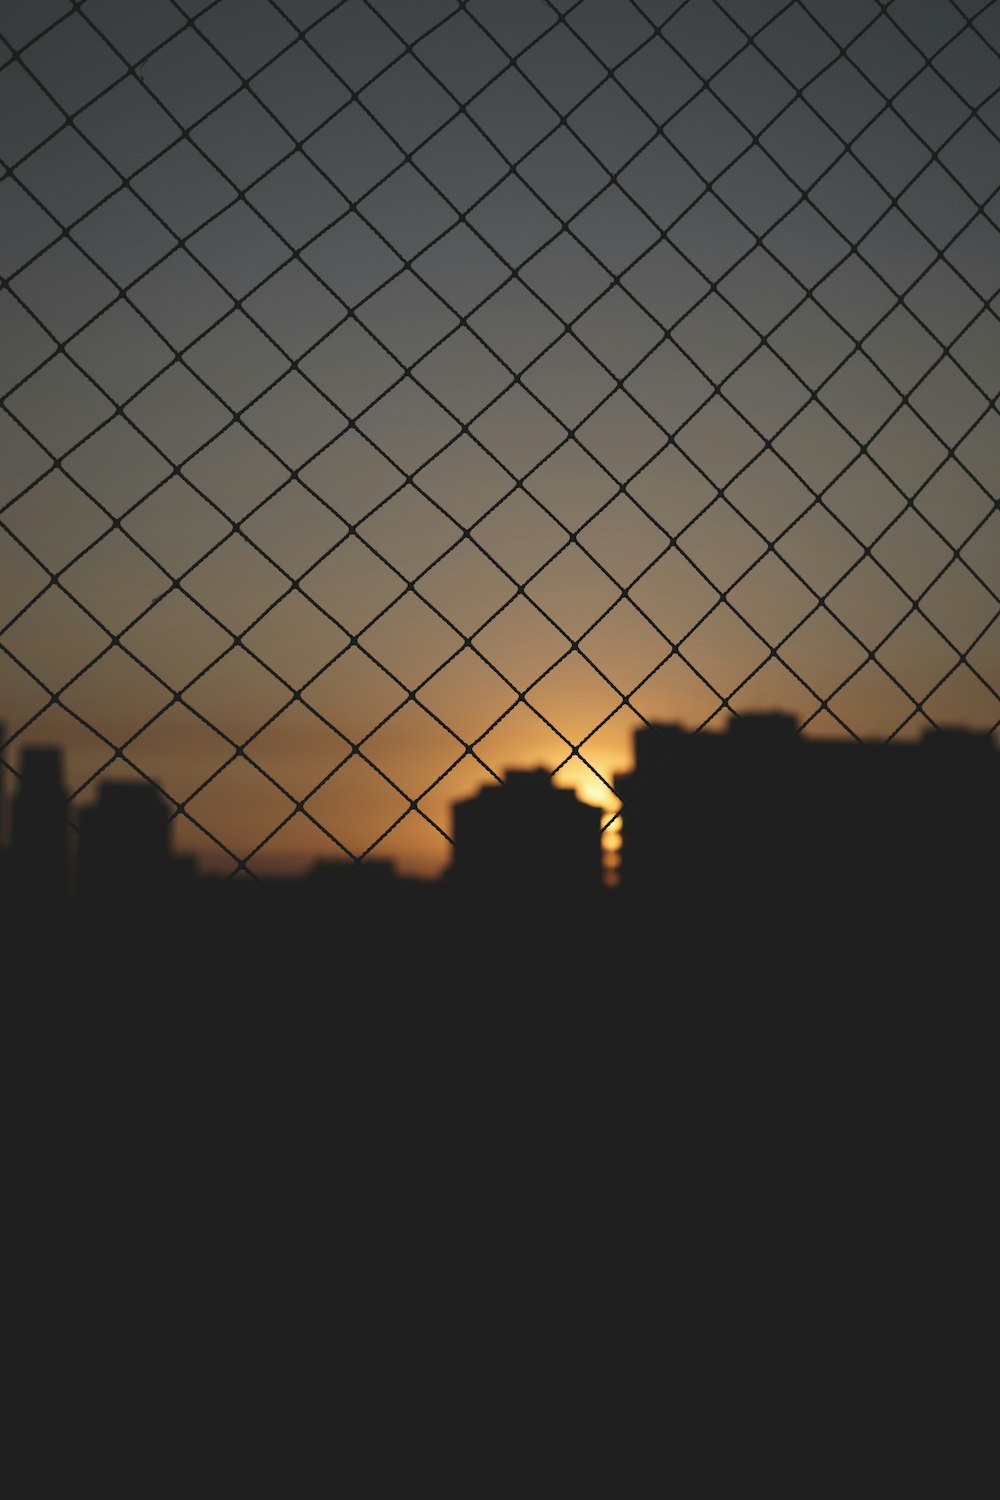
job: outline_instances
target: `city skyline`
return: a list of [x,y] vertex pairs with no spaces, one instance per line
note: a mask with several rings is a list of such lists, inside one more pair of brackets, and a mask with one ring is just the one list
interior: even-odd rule
[[[752,859],[776,840],[798,840],[791,808],[802,793],[803,767],[825,765],[823,798],[838,811],[833,820],[861,840],[866,820],[880,821],[873,803],[857,797],[859,768],[883,764],[884,794],[905,807],[914,765],[935,769],[934,796],[970,796],[969,771],[981,776],[999,748],[993,735],[958,725],[926,730],[920,739],[868,740],[806,736],[790,714],[766,711],[730,718],[723,731],[692,731],[676,721],[640,725],[634,736],[629,766],[616,773],[611,789],[618,806],[613,816],[552,776],[545,767],[507,766],[498,777],[451,801],[447,817],[449,859],[428,871],[388,859],[378,844],[357,861],[338,848],[292,869],[247,863],[246,872],[265,880],[300,881],[336,867],[349,871],[367,863],[394,877],[475,885],[494,878],[507,891],[520,881],[531,892],[555,857],[564,863],[563,873],[546,887],[552,898],[559,887],[618,886],[621,877],[623,830],[652,813],[661,853],[683,832],[682,861],[692,869],[734,830],[758,819],[747,856]],[[230,853],[226,870],[213,860],[197,861],[177,834],[185,819],[150,781],[112,776],[100,777],[87,800],[74,807],[64,776],[64,752],[59,746],[25,745],[18,767],[0,770],[0,857],[16,853],[13,808],[20,803],[29,820],[34,796],[45,828],[56,835],[55,861],[61,872],[49,882],[79,898],[86,894],[86,865],[98,868],[109,856],[86,854],[85,841],[95,850],[110,831],[111,862],[118,868],[135,858],[137,870],[169,863],[177,879],[236,874],[242,869],[237,855]],[[924,807],[896,832],[903,847],[925,835],[931,809]],[[545,851],[538,872],[522,853],[540,839]],[[660,794],[649,802],[649,771],[657,765]],[[992,808],[985,802],[972,817],[992,817]],[[31,838],[22,832],[20,858],[24,859]],[[128,869],[116,868],[116,878],[127,886]],[[923,866],[916,864],[909,877],[919,883]],[[944,778],[957,775],[964,779],[949,789]],[[640,795],[630,811],[629,800],[636,786]],[[748,767],[756,779],[753,785],[744,780]],[[541,910],[545,905],[541,886],[536,893]]]

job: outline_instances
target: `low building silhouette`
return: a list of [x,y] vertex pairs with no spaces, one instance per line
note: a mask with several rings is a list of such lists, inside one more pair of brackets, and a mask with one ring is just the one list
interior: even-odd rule
[[130,901],[136,896],[144,898],[163,889],[170,870],[169,828],[170,818],[168,807],[153,785],[136,781],[102,781],[96,802],[81,812],[78,875],[80,895],[89,905],[103,900]]
[[139,781],[105,781],[100,784],[97,801],[81,811],[78,868],[78,905],[91,955],[110,971],[150,960],[176,903],[182,868],[171,858],[169,842],[170,816],[167,804],[153,786]]
[[473,797],[454,804],[454,854],[450,876],[457,897],[465,904],[518,913],[522,918],[547,923],[573,917],[592,904],[602,887],[601,809],[582,802],[573,790],[554,786],[548,770],[507,770],[502,782],[485,786]]

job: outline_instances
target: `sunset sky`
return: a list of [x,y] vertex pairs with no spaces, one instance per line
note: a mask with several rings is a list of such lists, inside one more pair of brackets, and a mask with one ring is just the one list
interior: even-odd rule
[[612,775],[630,764],[633,730],[650,719],[721,728],[729,711],[784,707],[821,735],[923,733],[929,722],[994,728],[1000,718],[1000,322],[1000,3],[848,0],[557,0],[142,0],[36,0],[0,9],[0,393],[0,709],[12,768],[25,744],[63,744],[70,788],[87,802],[101,773],[147,775],[180,808],[174,841],[207,868],[294,872],[317,858],[368,851],[426,875],[447,861],[450,804],[510,765],[544,765],[613,814]]

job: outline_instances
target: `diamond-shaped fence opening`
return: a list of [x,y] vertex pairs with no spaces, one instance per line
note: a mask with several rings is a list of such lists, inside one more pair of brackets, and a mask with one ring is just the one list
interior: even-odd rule
[[448,796],[535,757],[617,817],[613,780],[641,723],[668,716],[698,730],[748,708],[784,708],[824,733],[888,740],[956,720],[991,732],[1000,724],[998,490],[1000,60],[996,2],[838,12],[810,0],[758,5],[544,0],[508,9],[489,0],[406,7],[380,0],[128,7],[67,0],[5,19],[0,132],[3,270],[0,684],[5,763],[16,774],[19,745],[60,733],[76,808],[108,767],[153,781],[174,811],[176,844],[232,875],[333,857],[377,856],[385,841],[412,871],[432,873],[448,858]]

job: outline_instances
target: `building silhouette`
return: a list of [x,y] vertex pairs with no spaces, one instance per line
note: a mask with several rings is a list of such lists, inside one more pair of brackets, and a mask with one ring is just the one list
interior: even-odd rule
[[9,856],[7,834],[7,802],[6,798],[7,768],[6,725],[0,720],[0,899],[5,909],[9,898]]
[[548,770],[507,770],[502,782],[485,786],[473,797],[454,804],[454,851],[450,877],[458,900],[475,908],[499,910],[528,922],[555,923],[577,916],[596,899],[602,885],[601,810],[582,802],[571,789],[555,787]]
[[29,747],[21,754],[19,779],[11,808],[10,868],[14,903],[18,910],[42,920],[59,915],[65,907],[69,894],[69,835],[68,800],[63,781],[61,751],[55,747]]
[[88,902],[130,900],[139,895],[144,898],[163,889],[170,869],[169,829],[170,819],[167,806],[153,785],[135,781],[102,781],[96,802],[83,810],[80,816],[80,837],[78,873],[80,895]]
[[81,811],[77,875],[78,910],[84,925],[84,936],[92,958],[113,969],[133,965],[144,956],[148,962],[158,950],[172,915],[184,866],[170,857],[170,810],[156,788],[145,782],[113,780],[100,783],[97,800]]
[[918,742],[819,741],[802,738],[791,716],[764,713],[731,720],[725,733],[690,733],[675,725],[651,725],[636,734],[634,769],[616,778],[616,790],[622,799],[621,883],[628,902],[660,904],[683,927],[734,929],[795,916],[822,919],[900,918],[917,910],[967,904],[987,890],[1000,808],[1000,757],[989,734],[958,730],[931,730]]
[[833,1156],[861,1158],[894,1069],[926,1047],[941,1015],[975,1014],[987,963],[1000,793],[1000,757],[989,734],[935,729],[918,741],[879,743],[806,739],[790,716],[763,713],[734,719],[722,733],[690,733],[676,725],[651,725],[636,734],[634,769],[615,779],[622,806],[620,943],[626,987],[637,1000],[632,1026],[632,1100],[653,1135],[686,1151],[713,1138],[717,1161],[754,1136],[744,1129],[747,1111],[769,1121],[770,1153],[778,1160],[794,1140],[825,1141]]
[[6,790],[7,769],[6,764],[6,725],[0,720],[0,858],[7,845],[7,823]]

